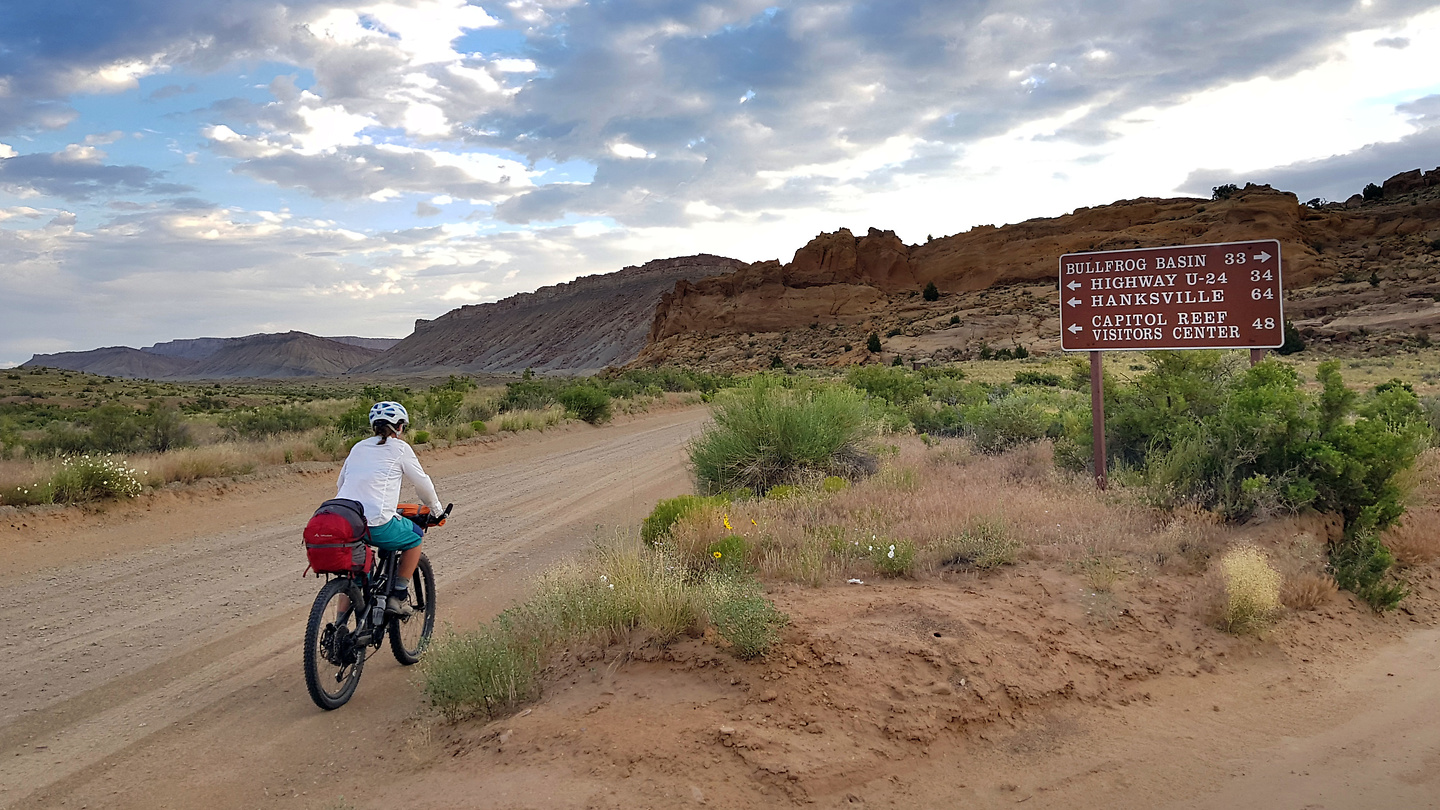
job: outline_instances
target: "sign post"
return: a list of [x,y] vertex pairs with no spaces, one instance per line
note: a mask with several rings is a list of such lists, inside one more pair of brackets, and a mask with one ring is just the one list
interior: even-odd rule
[[1092,406],[1096,481],[1102,491],[1106,486],[1102,352],[1201,349],[1249,349],[1252,366],[1262,360],[1265,350],[1283,345],[1283,298],[1280,245],[1276,239],[1241,242],[1065,254],[1059,261],[1061,347],[1066,352],[1090,352]]

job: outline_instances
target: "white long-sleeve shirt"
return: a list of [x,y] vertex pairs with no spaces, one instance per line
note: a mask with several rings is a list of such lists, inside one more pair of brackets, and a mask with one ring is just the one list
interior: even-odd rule
[[430,477],[423,471],[413,449],[402,440],[391,436],[382,446],[378,436],[362,440],[353,446],[338,477],[336,497],[355,500],[363,505],[368,525],[377,526],[388,522],[396,516],[395,507],[399,500],[402,478],[408,480],[415,486],[419,499],[428,504],[434,514],[444,511]]

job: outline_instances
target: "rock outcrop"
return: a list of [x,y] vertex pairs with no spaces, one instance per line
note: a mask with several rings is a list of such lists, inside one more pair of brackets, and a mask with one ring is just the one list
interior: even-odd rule
[[710,254],[651,261],[609,274],[580,277],[571,282],[541,288],[532,293],[522,293],[497,302],[462,307],[429,321],[417,321],[415,332],[373,360],[353,370],[357,373],[403,373],[439,370],[445,371],[496,372],[525,370],[583,373],[633,361],[644,346],[656,306],[667,290],[702,278],[749,268],[744,262]]
[[[1359,303],[1340,306],[1328,298],[1319,316],[1306,303],[1315,295],[1334,296],[1334,287],[1375,277],[1383,299],[1366,319],[1380,329],[1425,330],[1433,327],[1426,283],[1440,281],[1440,171],[1402,173],[1385,181],[1383,199],[1315,207],[1300,204],[1294,194],[1250,184],[1225,200],[1141,198],[1001,227],[985,226],[918,245],[906,245],[892,232],[872,229],[859,238],[847,230],[821,234],[797,251],[789,263],[758,263],[729,274],[677,285],[659,304],[639,364],[686,363],[733,369],[755,368],[779,360],[791,364],[867,362],[879,359],[857,349],[871,331],[887,335],[885,356],[964,356],[981,345],[1024,341],[1043,351],[1058,344],[1056,277],[1059,257],[1066,253],[1274,238],[1281,241],[1288,312],[1315,337],[1345,339],[1359,328],[1340,317]],[[937,303],[919,301],[918,292],[932,282],[943,295]],[[1401,302],[1414,290],[1423,300]]]

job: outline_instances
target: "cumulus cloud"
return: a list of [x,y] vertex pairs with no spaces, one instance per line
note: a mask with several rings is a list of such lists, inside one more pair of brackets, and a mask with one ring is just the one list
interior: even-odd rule
[[105,154],[94,147],[73,144],[60,152],[17,155],[0,160],[0,189],[20,197],[50,196],[72,201],[87,199],[104,194],[137,193],[173,194],[193,190],[188,186],[161,181],[165,174],[137,165],[112,165],[104,163]]

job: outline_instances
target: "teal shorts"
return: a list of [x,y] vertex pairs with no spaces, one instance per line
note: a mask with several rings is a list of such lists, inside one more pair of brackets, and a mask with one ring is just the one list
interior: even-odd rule
[[404,551],[420,546],[424,535],[417,525],[406,517],[398,515],[387,523],[376,526],[371,526],[369,544],[379,549]]

